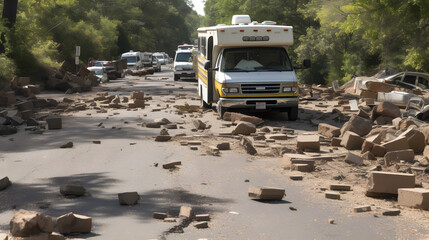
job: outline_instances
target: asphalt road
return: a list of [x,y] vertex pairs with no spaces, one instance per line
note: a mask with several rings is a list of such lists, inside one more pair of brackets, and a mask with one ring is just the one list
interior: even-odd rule
[[[11,218],[16,209],[23,209],[41,211],[53,217],[72,212],[93,217],[93,229],[91,234],[75,237],[89,239],[284,239],[416,239],[426,232],[398,217],[374,217],[372,213],[354,214],[351,210],[353,206],[344,201],[330,200],[306,191],[302,183],[292,181],[280,171],[281,158],[262,159],[233,151],[223,152],[221,157],[209,156],[182,146],[177,142],[158,143],[153,138],[160,130],[140,127],[141,123],[164,117],[181,124],[185,129],[169,130],[170,135],[185,133],[189,136],[194,135],[190,116],[184,117],[173,113],[171,105],[164,100],[179,95],[183,97],[174,104],[182,103],[197,104],[196,81],[189,80],[174,82],[172,71],[163,66],[163,72],[142,78],[128,76],[124,79],[112,81],[100,87],[95,91],[109,90],[110,94],[127,96],[131,90],[142,90],[154,98],[146,109],[137,111],[111,110],[106,113],[97,113],[93,109],[63,116],[63,130],[47,131],[42,135],[28,133],[21,129],[18,134],[0,138],[0,176],[8,176],[13,183],[12,187],[0,193],[0,231],[8,231]],[[174,217],[182,204],[192,206],[196,213],[210,213],[209,229],[196,229],[192,223],[183,229],[185,233],[168,233],[177,223],[166,223],[152,218],[152,212],[167,212]],[[283,201],[270,203],[251,200],[247,195],[248,185],[281,187],[286,189],[286,196]],[[82,184],[90,194],[81,198],[69,199],[59,196],[59,186],[66,183]],[[137,191],[141,197],[139,204],[134,206],[120,206],[117,197],[119,192]],[[221,132],[222,121],[218,120],[215,112],[207,112],[202,118],[214,126],[202,135]],[[161,164],[171,161],[182,161],[182,165],[175,171],[163,170]],[[55,93],[44,93],[38,97],[50,97],[61,98],[66,95]],[[59,149],[60,144],[74,141],[74,147],[70,149]],[[273,125],[286,124],[280,119],[269,119]],[[167,110],[152,112],[153,108],[167,107]],[[92,140],[100,140],[102,144],[93,144]],[[335,224],[329,224],[328,219],[335,219]],[[298,211],[292,211],[289,207],[294,207]],[[104,128],[96,126],[101,123]]]

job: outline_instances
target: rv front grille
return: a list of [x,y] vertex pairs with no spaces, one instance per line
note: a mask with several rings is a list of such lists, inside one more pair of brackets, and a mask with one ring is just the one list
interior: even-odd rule
[[243,94],[259,94],[276,93],[280,93],[280,84],[242,84],[241,86],[241,90]]

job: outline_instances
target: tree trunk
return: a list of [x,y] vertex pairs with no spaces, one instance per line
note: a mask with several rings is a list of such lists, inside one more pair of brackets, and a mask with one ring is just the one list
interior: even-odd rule
[[[18,0],[4,0],[2,19],[6,19],[6,27],[10,28],[11,29],[16,21],[17,10]],[[0,42],[0,53],[4,53],[5,51],[4,43],[6,42],[5,35],[5,33],[1,33]]]

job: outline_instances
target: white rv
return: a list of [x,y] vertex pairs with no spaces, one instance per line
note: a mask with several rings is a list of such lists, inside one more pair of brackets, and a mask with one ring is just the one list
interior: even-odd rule
[[138,70],[142,68],[143,68],[144,64],[142,60],[143,60],[143,54],[140,52],[135,52],[131,50],[129,51],[131,52],[124,53],[121,55],[121,59],[126,59],[127,61],[127,65],[128,69],[133,70]]
[[[203,107],[210,107],[212,103],[216,103],[217,110],[221,116],[230,109],[245,109],[253,111],[263,111],[276,110],[288,112],[288,120],[296,120],[298,115],[298,81],[287,52],[288,46],[293,45],[293,28],[289,26],[281,26],[271,21],[267,21],[260,23],[252,22],[248,15],[235,15],[232,19],[232,25],[222,25],[198,28],[198,49],[194,61],[198,83],[198,89]],[[305,59],[304,66],[309,67],[310,61]]]

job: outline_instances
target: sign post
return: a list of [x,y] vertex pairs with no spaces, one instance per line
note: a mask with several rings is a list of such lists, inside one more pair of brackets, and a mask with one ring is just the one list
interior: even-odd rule
[[80,63],[79,59],[81,51],[80,46],[76,46],[75,62],[76,68],[76,73],[79,71],[78,67],[79,65],[79,61]]

